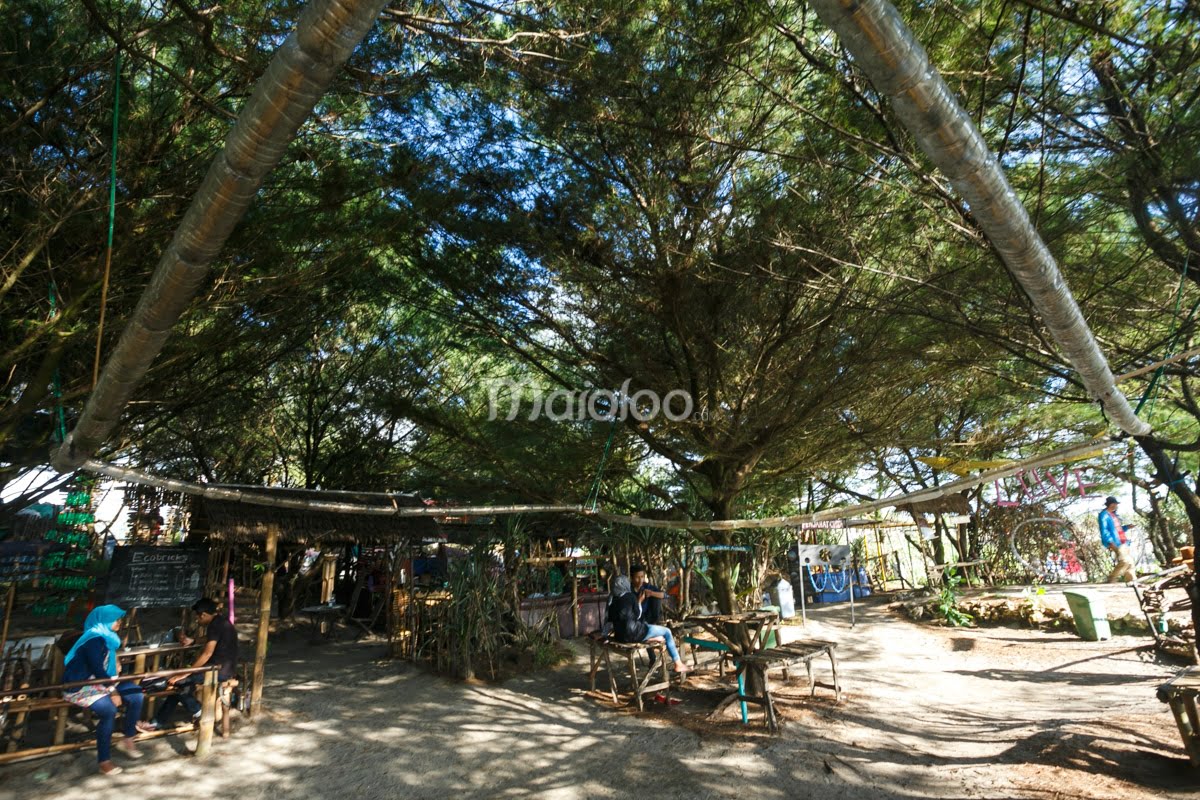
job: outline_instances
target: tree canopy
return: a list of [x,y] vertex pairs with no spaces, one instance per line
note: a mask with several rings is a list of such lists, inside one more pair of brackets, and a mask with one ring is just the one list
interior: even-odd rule
[[[466,500],[583,500],[607,455],[600,491],[603,502],[722,520],[763,507],[811,510],[861,494],[864,475],[893,458],[945,453],[984,458],[1046,448],[1105,422],[971,216],[831,35],[802,2],[484,2],[426,2],[388,9],[289,148],[127,411],[106,454],[185,478],[329,488],[418,489]],[[0,484],[39,463],[90,392],[104,284],[112,130],[116,113],[115,226],[100,356],[111,348],[199,181],[271,53],[297,19],[300,3],[63,3],[17,0],[5,5],[0,100],[2,170]],[[1200,287],[1200,69],[1195,3],[944,1],[897,4],[1004,166],[1118,373],[1193,348]],[[1194,479],[1179,480],[1200,447],[1193,358],[1124,384],[1157,430],[1143,446],[1157,475],[1200,526]],[[689,395],[688,419],[488,419],[489,395],[498,380],[550,394],[601,388]]]

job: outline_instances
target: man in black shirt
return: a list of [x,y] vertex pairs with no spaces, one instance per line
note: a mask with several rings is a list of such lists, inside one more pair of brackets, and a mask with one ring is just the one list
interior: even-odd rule
[[642,619],[648,624],[661,625],[661,611],[662,603],[665,593],[658,587],[648,583],[645,567],[639,564],[632,567],[631,572],[631,584],[632,590],[637,596],[642,608]]
[[[190,666],[197,667],[215,665],[219,667],[218,681],[223,682],[235,676],[237,661],[237,631],[227,617],[218,615],[218,604],[209,598],[202,598],[193,605],[192,610],[197,613],[199,625],[206,626],[205,643]],[[165,699],[153,722],[155,728],[164,727],[171,713],[181,701],[193,719],[198,720],[201,710],[200,702],[194,696],[194,688],[203,683],[203,673],[195,673],[189,676],[177,676],[169,679],[168,684],[179,690]]]

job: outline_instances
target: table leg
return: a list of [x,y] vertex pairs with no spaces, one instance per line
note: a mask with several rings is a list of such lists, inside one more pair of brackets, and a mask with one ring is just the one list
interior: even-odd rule
[[610,689],[614,705],[619,704],[617,683],[615,676],[615,672],[611,663],[611,651],[609,647],[604,647],[604,656],[610,684]]
[[667,667],[667,655],[664,647],[660,655],[659,661],[661,666],[662,674],[662,682],[667,685],[663,692],[665,698],[667,698],[667,704],[669,709],[669,703],[671,683],[670,674]]
[[1186,751],[1193,766],[1200,766],[1200,747],[1196,737],[1198,733],[1192,726],[1186,709],[1187,699],[1173,694],[1169,699],[1169,706],[1174,717]]
[[635,659],[636,651],[626,654],[633,690],[639,711],[644,711],[643,700],[641,692],[641,686],[639,681]]
[[837,659],[833,648],[829,647],[828,654],[830,659],[835,691],[835,697],[836,701],[840,702],[842,693],[838,672],[837,663]]
[[747,705],[742,698],[745,694],[745,666],[737,664],[737,678],[738,692],[737,692],[743,724],[748,724],[748,710]]
[[769,676],[768,672],[765,668],[762,673],[763,697],[767,727],[769,732],[773,734],[778,732],[780,725],[775,710],[769,687]]

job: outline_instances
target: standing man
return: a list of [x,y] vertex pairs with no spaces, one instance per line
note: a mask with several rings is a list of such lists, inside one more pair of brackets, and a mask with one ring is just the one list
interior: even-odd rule
[[1118,502],[1115,497],[1110,496],[1105,499],[1105,509],[1098,513],[1098,522],[1102,545],[1113,553],[1116,560],[1116,565],[1108,577],[1107,582],[1112,583],[1117,582],[1123,577],[1131,581],[1137,579],[1130,551],[1127,530],[1121,523],[1116,513]]
[[[237,632],[227,616],[218,616],[218,604],[212,599],[202,598],[193,605],[192,610],[197,613],[199,625],[206,626],[205,643],[190,667],[200,667],[214,665],[219,667],[218,682],[223,682],[235,676],[237,661]],[[195,673],[188,676],[174,676],[167,683],[177,689],[177,693],[166,697],[153,722],[154,729],[165,727],[171,713],[181,703],[185,706],[193,721],[198,721],[201,711],[201,706],[194,693],[195,687],[203,684],[203,673]]]

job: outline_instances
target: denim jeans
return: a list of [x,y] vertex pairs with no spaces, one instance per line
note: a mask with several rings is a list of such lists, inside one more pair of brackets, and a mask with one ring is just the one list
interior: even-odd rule
[[[96,731],[98,763],[111,760],[111,740],[118,708],[108,696],[98,700],[90,706],[90,710],[98,716]],[[125,712],[123,730],[124,735],[131,738],[137,734],[136,724],[140,719],[144,701],[144,694],[136,684],[125,682],[117,686]]]
[[201,685],[203,681],[203,673],[195,673],[173,685],[176,691],[164,699],[160,708],[155,715],[154,722],[163,727],[173,711],[180,703],[184,705],[190,717],[194,717],[201,709],[201,704],[195,695],[195,688]]
[[654,625],[648,625],[648,631],[643,641],[656,637],[660,637],[664,639],[667,652],[673,662],[679,661],[679,657],[671,631],[664,626]]

